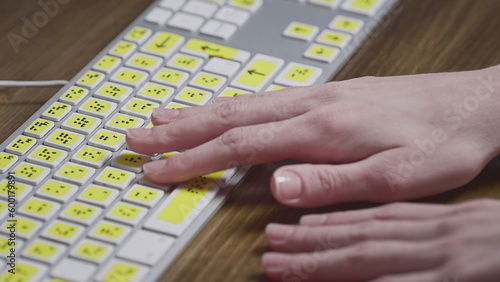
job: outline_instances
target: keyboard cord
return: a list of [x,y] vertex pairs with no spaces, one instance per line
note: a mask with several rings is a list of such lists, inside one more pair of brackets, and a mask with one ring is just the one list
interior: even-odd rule
[[37,87],[58,86],[63,86],[65,85],[69,82],[65,80],[59,80],[39,81],[20,81],[4,80],[0,80],[0,87]]

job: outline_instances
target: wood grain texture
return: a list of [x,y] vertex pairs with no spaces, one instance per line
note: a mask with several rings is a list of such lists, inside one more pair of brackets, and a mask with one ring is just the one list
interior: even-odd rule
[[[382,22],[377,30],[335,78],[337,80],[369,75],[382,76],[475,69],[500,64],[500,16],[500,2],[496,0],[471,1],[467,0],[402,0],[400,5]],[[15,52],[7,37],[9,33],[21,33],[24,18],[31,19],[41,8],[36,1],[26,0],[0,1],[0,79],[32,80],[55,79],[70,79],[74,75],[153,1],[149,0],[132,1],[66,0],[67,4],[61,5],[58,12]],[[269,192],[268,184],[270,175],[277,165],[257,166],[239,190],[232,194],[226,203],[169,271],[165,273],[164,280],[181,281],[266,281],[260,267],[260,257],[266,248],[263,232],[268,222],[295,223],[304,214],[365,207],[367,204],[346,204],[320,209],[293,209],[277,204]],[[0,141],[4,140],[53,95],[59,88],[0,88]],[[456,190],[421,201],[451,203],[479,197],[489,197],[500,198],[500,165],[490,165],[474,181]]]

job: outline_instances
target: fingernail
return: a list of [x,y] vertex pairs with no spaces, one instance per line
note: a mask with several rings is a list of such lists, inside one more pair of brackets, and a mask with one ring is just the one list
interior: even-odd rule
[[285,254],[269,252],[268,253],[264,253],[262,257],[262,264],[266,272],[281,272],[287,269],[287,267],[291,260],[290,256]]
[[302,216],[300,220],[300,224],[305,225],[321,225],[325,223],[327,219],[327,216],[325,215],[305,215],[307,216]]
[[127,130],[126,134],[128,138],[143,138],[149,136],[152,132],[152,130],[148,128],[134,128],[130,129],[127,129]]
[[147,164],[143,165],[144,174],[147,175],[161,173],[164,169],[166,167],[167,161],[166,159],[162,159],[162,160],[146,163]]
[[177,109],[161,109],[157,108],[159,109],[154,109],[152,114],[152,118],[159,119],[164,119],[168,120],[176,118],[180,113],[181,112]]
[[293,226],[278,224],[271,223],[266,226],[266,237],[269,242],[276,245],[282,245],[286,243],[288,238],[292,234],[293,230]]
[[278,197],[283,200],[288,201],[293,201],[298,200],[302,193],[302,188],[301,179],[295,173],[288,171],[279,171],[275,173],[275,186],[277,190]]

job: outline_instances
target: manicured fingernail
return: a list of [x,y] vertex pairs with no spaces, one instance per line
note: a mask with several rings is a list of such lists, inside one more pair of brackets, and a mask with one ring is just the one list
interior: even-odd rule
[[271,223],[266,226],[266,237],[269,242],[276,245],[281,245],[286,243],[288,238],[292,234],[293,230],[293,226],[278,224]]
[[287,269],[288,266],[291,260],[290,256],[285,254],[269,252],[264,254],[262,257],[262,264],[266,272],[281,272]]
[[146,163],[143,167],[144,173],[147,175],[161,173],[164,169],[167,163],[167,161],[166,159],[162,159],[162,160]]
[[152,130],[147,128],[133,128],[127,130],[126,134],[128,138],[143,138],[149,136],[152,132]]
[[181,112],[177,109],[154,109],[152,114],[152,118],[159,119],[164,119],[168,120],[176,118],[180,113]]
[[275,184],[277,194],[280,199],[287,201],[296,201],[301,196],[302,192],[302,187],[301,180],[298,175],[292,172],[288,171],[277,171],[274,178]]
[[325,215],[305,215],[307,216],[302,216],[300,220],[300,224],[305,225],[321,225],[325,223],[327,219],[327,216]]

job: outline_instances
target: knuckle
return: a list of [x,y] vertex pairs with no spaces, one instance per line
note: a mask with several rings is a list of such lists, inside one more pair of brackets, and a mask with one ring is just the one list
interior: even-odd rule
[[244,134],[244,129],[240,128],[233,128],[223,134],[217,139],[219,144],[220,145],[227,148],[232,151],[238,151],[238,147],[242,144],[243,144],[246,138]]
[[344,176],[340,173],[335,170],[329,170],[322,168],[317,170],[316,171],[317,185],[318,185],[317,189],[319,189],[325,197],[332,198],[336,198],[339,189],[345,184]]
[[229,101],[231,102],[221,103],[215,110],[215,122],[219,124],[226,125],[230,125],[235,124],[239,116],[237,113],[239,112],[240,107],[240,103],[236,101]]
[[351,251],[346,254],[346,260],[349,264],[353,265],[357,265],[362,264],[371,258],[373,253],[376,252],[376,247],[373,243],[369,242],[364,242],[354,245],[351,250]]
[[351,242],[355,242],[367,240],[373,232],[374,224],[373,222],[365,222],[367,223],[362,223],[355,226],[349,231],[348,240]]
[[173,163],[172,165],[178,169],[182,171],[190,171],[193,166],[194,161],[195,159],[187,153],[182,153],[169,157],[169,162]]

